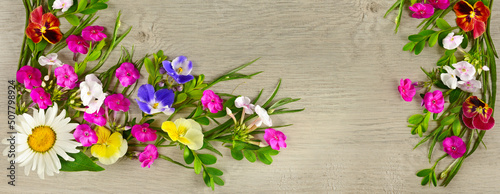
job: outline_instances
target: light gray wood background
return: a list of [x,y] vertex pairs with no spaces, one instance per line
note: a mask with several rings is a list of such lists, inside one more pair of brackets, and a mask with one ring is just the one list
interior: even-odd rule
[[[489,131],[484,139],[489,149],[479,148],[472,157],[466,160],[460,172],[447,188],[420,187],[420,179],[414,175],[418,170],[431,167],[427,160],[426,146],[412,150],[420,138],[411,135],[405,123],[408,116],[422,111],[418,102],[404,102],[397,91],[400,78],[425,79],[418,67],[432,68],[444,51],[440,48],[426,48],[419,57],[401,50],[409,34],[416,32],[415,26],[421,21],[405,15],[399,33],[393,34],[395,12],[383,19],[384,13],[395,0],[353,0],[327,1],[313,0],[274,1],[214,0],[207,1],[111,0],[108,9],[99,13],[100,18],[96,24],[105,26],[110,34],[117,12],[122,10],[122,27],[134,26],[122,45],[128,48],[135,46],[136,58],[163,49],[167,55],[173,57],[184,55],[194,62],[194,74],[205,74],[209,81],[230,69],[259,57],[259,61],[242,72],[266,71],[254,79],[228,82],[212,88],[218,92],[229,92],[255,97],[261,88],[265,88],[264,96],[269,95],[280,77],[284,80],[278,97],[302,97],[301,101],[287,106],[291,108],[306,108],[305,112],[271,117],[276,125],[291,123],[295,124],[282,130],[288,137],[288,147],[281,152],[270,166],[231,159],[228,149],[220,148],[225,155],[214,165],[224,171],[225,186],[216,188],[217,193],[429,193],[439,192],[460,193],[498,193],[500,178],[500,132],[498,126]],[[59,193],[71,191],[78,193],[147,193],[151,192],[184,193],[213,193],[204,184],[200,176],[166,161],[156,160],[151,169],[141,169],[139,161],[121,160],[98,173],[88,172],[64,173],[41,180],[34,173],[27,176],[18,168],[15,187],[7,185],[7,160],[0,160],[0,188],[2,192],[31,192]],[[22,38],[24,22],[24,9],[21,1],[4,1],[0,10],[1,37],[0,42],[0,100],[0,117],[2,122],[0,137],[6,137],[6,106],[7,80],[14,79]],[[493,7],[491,27],[493,40],[500,45],[498,5]],[[163,153],[181,161],[181,153],[176,149],[161,149]],[[71,53],[65,49],[60,54],[65,62],[71,62]],[[108,67],[114,64],[120,55],[116,50],[107,63]],[[445,160],[438,168],[442,169],[452,160]],[[436,153],[440,154],[442,147],[438,145]],[[141,112],[135,109],[134,114]]]

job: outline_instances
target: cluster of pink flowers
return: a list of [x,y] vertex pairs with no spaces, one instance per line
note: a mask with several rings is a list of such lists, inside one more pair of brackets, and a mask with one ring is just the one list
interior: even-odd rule
[[443,9],[443,10],[448,8],[450,4],[449,0],[427,0],[428,4],[421,2],[423,3],[416,3],[409,7],[410,10],[414,12],[412,15],[412,17],[419,19],[423,18],[427,18],[431,17],[434,13],[435,9]]
[[100,26],[88,26],[82,30],[81,36],[74,35],[70,35],[66,40],[68,47],[72,52],[76,54],[76,53],[87,54],[90,46],[89,41],[96,42],[98,42],[102,40],[107,37],[107,35],[101,32],[104,31],[104,27]]

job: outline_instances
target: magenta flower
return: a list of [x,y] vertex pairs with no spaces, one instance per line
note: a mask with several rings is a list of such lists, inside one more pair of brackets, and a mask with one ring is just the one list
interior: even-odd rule
[[114,111],[121,111],[126,112],[129,110],[130,102],[123,94],[120,93],[107,96],[104,102],[104,104]]
[[157,139],[156,131],[149,128],[149,124],[147,123],[145,123],[141,125],[134,125],[132,128],[131,132],[134,137],[139,141],[142,142],[153,141]]
[[65,64],[63,66],[59,67],[58,67],[54,70],[54,74],[57,79],[57,84],[62,87],[66,87],[70,89],[73,89],[76,85],[77,80],[78,82],[78,77],[73,67],[69,65]]
[[431,112],[434,113],[440,113],[444,108],[444,98],[442,92],[438,90],[435,91],[431,93],[431,92],[426,93],[424,97],[424,102],[423,100],[426,109]]
[[68,46],[68,48],[74,53],[76,53],[87,54],[89,46],[89,42],[88,44],[81,36],[71,35],[65,40]]
[[452,158],[456,159],[462,157],[466,151],[466,145],[460,137],[455,136],[451,136],[444,139],[442,143],[443,143],[444,151],[452,157]]
[[92,123],[97,125],[102,126],[106,125],[107,121],[106,122],[105,111],[103,108],[101,108],[97,111],[94,111],[96,112],[90,114],[85,112],[84,113],[83,117],[87,122]]
[[398,86],[398,89],[401,95],[404,100],[409,102],[412,101],[414,96],[416,92],[416,90],[410,79],[401,79],[400,82],[400,86]]
[[205,110],[207,108],[209,109],[211,113],[217,113],[217,112],[222,110],[223,108],[223,100],[211,90],[205,90],[201,99],[202,104]]
[[272,128],[269,128],[265,130],[264,138],[266,142],[270,145],[272,149],[276,150],[280,150],[280,148],[286,148],[287,144],[285,143],[286,137],[281,131],[276,131],[276,130]]
[[42,81],[41,78],[41,74],[40,70],[37,69],[30,66],[23,66],[17,71],[16,76],[17,81],[22,84],[28,89],[33,89],[33,87],[37,87],[41,86]]
[[491,116],[493,112],[493,108],[489,107],[486,103],[479,99],[475,96],[470,96],[464,102],[462,106],[462,120],[465,125],[470,129],[489,130],[495,126],[495,119]]
[[90,128],[87,124],[81,124],[77,126],[73,134],[74,137],[76,141],[81,143],[83,145],[81,146],[87,147],[97,143],[98,139],[98,138],[95,131]]
[[97,42],[102,40],[105,38],[107,38],[107,35],[101,32],[104,30],[104,27],[100,26],[86,26],[82,31],[82,36],[84,40],[89,41],[95,41]]
[[49,93],[45,92],[46,91],[42,88],[38,87],[38,88],[33,89],[30,94],[30,96],[35,103],[38,104],[39,108],[42,109],[46,109],[47,107],[52,105],[51,96]]
[[150,144],[146,146],[145,150],[141,153],[139,155],[139,161],[142,162],[141,167],[146,167],[146,165],[149,169],[152,163],[153,165],[154,160],[158,158],[159,155],[157,149],[153,144]]
[[428,0],[429,3],[435,8],[439,9],[443,9],[443,10],[449,7],[450,3],[449,0]]
[[132,63],[126,62],[124,64],[123,62],[119,68],[117,68],[115,76],[117,77],[120,82],[122,86],[126,87],[132,85],[140,76],[139,72]]
[[409,7],[410,10],[414,12],[412,15],[412,17],[419,19],[423,18],[427,18],[431,17],[434,13],[434,8],[433,6],[429,4],[416,3]]

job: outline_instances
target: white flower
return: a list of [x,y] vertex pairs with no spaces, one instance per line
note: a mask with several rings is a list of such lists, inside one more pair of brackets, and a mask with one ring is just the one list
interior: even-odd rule
[[475,67],[469,63],[465,61],[461,61],[459,62],[451,65],[455,68],[455,75],[457,75],[462,81],[466,81],[474,79],[474,74],[475,76],[476,71]]
[[272,121],[268,114],[266,110],[258,105],[256,106],[255,107],[255,111],[256,113],[259,117],[260,121],[257,122],[256,126],[259,127],[260,127],[262,123],[263,123],[269,127],[273,126],[272,125]]
[[251,105],[251,100],[247,97],[243,96],[239,96],[241,97],[236,98],[235,102],[235,106],[238,108],[244,108],[245,113],[248,114],[253,114],[254,105],[252,103]]
[[443,39],[443,47],[446,49],[451,50],[457,48],[462,42],[464,38],[462,35],[453,36],[455,35],[453,34],[455,33],[451,32]]
[[490,70],[489,67],[485,66],[483,66],[482,69],[484,71],[489,71]]
[[75,161],[66,153],[77,153],[80,151],[76,147],[82,145],[75,141],[71,131],[75,129],[78,125],[77,123],[70,123],[70,118],[66,117],[66,111],[64,110],[57,116],[58,106],[54,102],[54,106],[47,109],[47,111],[34,109],[32,116],[26,113],[17,117],[16,128],[17,132],[16,153],[17,151],[15,162],[25,167],[25,174],[28,175],[30,171],[37,171],[38,176],[42,179],[44,179],[45,174],[52,176],[60,171],[61,165],[58,155],[65,160],[70,161]]
[[458,87],[462,90],[467,92],[474,93],[478,91],[478,89],[482,88],[482,83],[480,81],[476,80],[469,80],[467,81],[459,81],[458,83]]
[[41,66],[49,65],[53,65],[57,67],[59,67],[63,65],[61,61],[58,58],[57,60],[58,55],[56,53],[52,53],[45,56],[43,56],[39,57],[38,61]]
[[[84,106],[89,106],[87,113],[92,113],[99,109],[99,108],[103,103],[104,99],[106,95],[103,91],[102,85],[99,79],[93,74],[90,74],[85,77],[85,81],[80,83],[80,87],[81,91],[80,97]],[[89,112],[92,111],[93,109],[93,112]]]
[[65,12],[73,5],[73,0],[55,0],[52,6],[54,10],[55,9],[63,9],[60,11]]
[[440,76],[443,83],[451,89],[456,89],[458,82],[457,84],[457,80],[455,72],[450,66],[444,66],[443,68],[448,72],[446,73],[442,73]]

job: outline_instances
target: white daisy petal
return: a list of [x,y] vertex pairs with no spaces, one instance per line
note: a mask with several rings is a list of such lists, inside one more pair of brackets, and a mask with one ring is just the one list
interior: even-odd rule
[[26,163],[26,167],[24,169],[25,175],[28,176],[29,174],[32,163],[32,161],[28,161],[30,162]]

